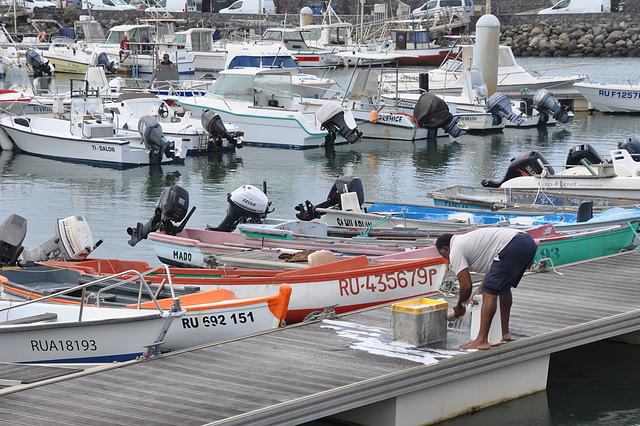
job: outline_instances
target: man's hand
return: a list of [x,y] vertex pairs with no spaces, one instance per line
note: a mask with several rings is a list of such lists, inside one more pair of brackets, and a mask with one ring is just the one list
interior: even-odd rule
[[466,313],[466,308],[464,305],[458,304],[452,308],[455,314],[456,318],[461,317]]

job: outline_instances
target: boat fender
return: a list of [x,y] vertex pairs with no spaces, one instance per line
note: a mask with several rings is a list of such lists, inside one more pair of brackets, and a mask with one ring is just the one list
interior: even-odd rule
[[376,110],[372,110],[370,116],[370,122],[373,123],[377,123],[378,121],[378,111]]
[[43,31],[42,32],[38,34],[38,41],[40,42],[44,42],[46,37],[46,33],[47,32]]

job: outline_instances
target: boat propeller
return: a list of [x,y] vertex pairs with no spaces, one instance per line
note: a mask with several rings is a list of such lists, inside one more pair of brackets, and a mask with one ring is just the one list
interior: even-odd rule
[[[156,231],[166,232],[169,235],[176,235],[182,231],[195,210],[195,206],[187,213],[189,206],[189,194],[185,189],[177,185],[173,185],[163,191],[158,202],[157,202],[153,216],[146,224],[138,223],[135,228],[130,227],[126,229],[130,237],[128,244],[134,246],[143,239],[146,239],[149,233]],[[172,222],[179,222],[183,222],[177,226]]]
[[357,177],[345,176],[339,176],[328,194],[327,200],[314,206],[308,199],[294,208],[297,210],[296,217],[301,220],[308,221],[322,217],[322,213],[318,212],[316,208],[331,208],[342,209],[342,194],[351,193],[356,193],[360,207],[364,204],[364,191],[361,179]]
[[84,259],[104,241],[100,240],[94,245],[89,225],[83,216],[70,216],[56,221],[55,235],[44,243],[32,250],[27,249],[22,246],[27,230],[27,220],[19,215],[11,214],[0,227],[0,266],[18,266],[23,263],[52,260],[75,261]]

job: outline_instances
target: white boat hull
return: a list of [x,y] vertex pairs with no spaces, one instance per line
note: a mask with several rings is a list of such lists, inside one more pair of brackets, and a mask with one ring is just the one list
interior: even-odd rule
[[[128,308],[100,308],[88,306],[83,307],[83,321],[78,323],[79,306],[47,303],[34,303],[27,306],[13,309],[3,313],[0,323],[0,339],[3,349],[0,353],[0,362],[41,363],[89,363],[123,361],[134,359],[144,353],[146,345],[152,345],[160,335],[166,322],[168,313],[161,315],[157,312],[136,310]],[[57,319],[19,325],[4,325],[3,321],[10,320],[44,313],[56,314]],[[15,305],[15,301],[0,301],[0,308]]]
[[535,176],[527,176],[510,179],[501,185],[501,188],[519,190],[523,190],[570,194],[575,195],[582,195],[596,197],[610,197],[640,200],[640,177],[612,177],[564,176],[556,175],[558,176],[548,176],[543,179]]
[[[30,154],[51,158],[121,167],[145,165],[149,165],[149,151],[145,147],[140,137],[131,132],[127,138],[123,136],[118,138],[82,138],[72,136],[69,132],[69,122],[53,118],[41,117],[30,117],[30,125],[26,126],[15,123],[15,117],[5,117],[0,120],[0,126],[4,129],[20,150]],[[172,160],[163,156],[163,162],[172,162]]]
[[573,87],[590,103],[592,107],[602,112],[623,113],[635,113],[640,112],[640,85],[607,84],[591,83],[576,83]]

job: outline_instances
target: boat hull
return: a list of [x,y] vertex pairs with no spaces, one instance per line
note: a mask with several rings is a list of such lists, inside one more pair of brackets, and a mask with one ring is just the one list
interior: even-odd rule
[[[123,361],[134,359],[144,353],[145,345],[151,345],[160,335],[167,318],[156,313],[138,312],[127,308],[117,309],[118,315],[110,309],[85,306],[83,312],[83,322],[78,322],[78,306],[39,303],[19,308],[3,314],[4,321],[44,312],[57,315],[57,320],[45,321],[20,325],[4,325],[0,321],[0,339],[3,349],[0,355],[0,362],[39,363],[89,363]],[[0,308],[4,308],[16,302],[0,300]],[[95,310],[102,311],[105,315],[94,314]],[[69,317],[69,313],[73,313],[73,319]],[[61,321],[61,317],[66,317],[66,321]],[[28,314],[21,314],[23,310]]]
[[607,84],[591,83],[576,83],[573,87],[589,102],[592,107],[602,112],[619,113],[636,113],[640,112],[640,85]]

